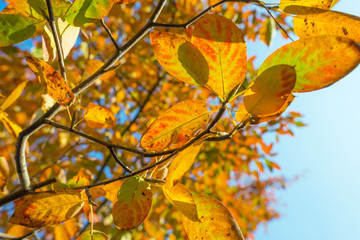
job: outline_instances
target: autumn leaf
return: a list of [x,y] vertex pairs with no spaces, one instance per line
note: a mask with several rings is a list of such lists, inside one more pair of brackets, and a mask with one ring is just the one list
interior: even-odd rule
[[22,130],[22,128],[14,122],[8,118],[6,113],[2,112],[0,112],[0,121],[3,123],[5,127],[12,136],[17,137]]
[[185,173],[189,171],[192,166],[197,155],[204,141],[204,139],[199,139],[191,145],[183,150],[179,153],[176,156],[169,167],[167,177],[166,176],[167,187],[170,188],[179,182],[179,181]]
[[93,23],[101,19],[107,15],[111,8],[114,2],[113,0],[76,0],[72,5],[67,12],[65,18],[68,23],[72,25],[77,27],[81,27],[88,24]]
[[26,60],[29,66],[36,76],[42,86],[43,85],[46,89],[48,94],[57,102],[61,105],[64,106],[68,105],[73,100],[74,96],[70,88],[65,81],[61,74],[57,72],[48,64],[44,61],[31,56],[26,56]]
[[171,144],[175,144],[179,147],[186,143],[193,135],[207,124],[209,120],[209,115],[207,109],[202,102],[188,100],[177,104],[167,110],[156,119],[142,137],[141,140],[141,146],[148,151],[161,151],[171,146]]
[[322,9],[330,9],[332,4],[333,0],[280,0],[279,8],[286,13],[298,14],[296,13],[298,13],[296,9],[298,5],[299,6],[308,7],[312,7]]
[[265,44],[269,46],[271,45],[276,33],[276,25],[275,20],[271,19],[273,18],[269,18],[263,22],[261,27],[259,30],[260,36],[260,40],[262,40]]
[[9,175],[9,166],[7,160],[6,161],[5,157],[0,156],[0,191],[4,191],[4,189],[7,183]]
[[[96,59],[90,59],[86,64],[85,69],[89,76],[93,75],[96,71],[104,65],[104,62],[101,61]],[[113,80],[116,76],[116,72],[112,70],[105,73],[101,76],[99,78],[100,80],[108,82]]]
[[59,223],[63,222],[75,216],[79,212],[83,205],[84,201],[80,196],[80,194],[78,191],[69,189],[63,189],[52,191],[42,192],[30,197],[23,201],[20,205],[16,207],[14,212],[9,221],[10,223],[22,225],[28,227],[35,228],[42,227]]
[[196,22],[192,36],[191,41],[202,53],[207,61],[209,66],[209,79],[206,85],[222,98],[226,99],[231,91],[238,85],[244,81],[247,68],[247,57],[246,44],[241,30],[230,20],[222,16],[213,14],[207,14]]
[[17,86],[10,94],[5,100],[1,106],[0,107],[0,112],[5,110],[11,105],[19,98],[25,87],[27,83],[27,81],[23,81],[18,85]]
[[297,40],[284,46],[277,50],[266,59],[260,67],[258,73],[259,75],[269,68],[273,66],[285,64],[291,66],[295,66],[296,76],[296,83],[293,92],[307,92],[317,90],[328,86],[339,80],[357,67],[360,61],[360,48],[351,40],[343,37],[327,36],[318,36],[309,38]]
[[163,67],[167,71],[177,79],[184,82],[201,86],[205,85],[207,83],[209,75],[209,66],[204,56],[193,44],[186,40],[186,38],[177,34],[166,32],[159,32],[155,31],[150,34],[150,38],[156,58]]
[[57,240],[71,240],[71,238],[65,228],[63,224],[57,224],[56,226],[55,224],[54,231],[54,239]]
[[310,8],[298,7],[305,13],[302,15],[297,15],[294,19],[294,31],[300,38],[304,38],[319,35],[331,35],[343,37],[346,37],[360,44],[360,18],[356,16],[348,14],[335,11],[326,10],[322,10],[314,8]]
[[76,240],[110,240],[110,239],[104,232],[96,230],[90,230],[81,234]]
[[167,184],[163,185],[163,191],[167,199],[183,214],[192,221],[199,221],[197,209],[193,196],[189,189],[185,186],[179,183],[173,186]]
[[137,176],[134,176],[127,179],[123,184],[120,189],[118,193],[118,200],[114,203],[112,212],[114,223],[116,227],[122,230],[130,230],[140,225],[145,219],[148,215],[151,207],[152,201],[152,192],[150,188],[150,185],[141,178]]
[[116,123],[116,119],[114,115],[111,111],[111,110],[105,107],[96,104],[90,103],[86,107],[85,111],[84,118],[88,126],[92,128],[110,128],[114,127]]
[[252,115],[271,115],[277,112],[285,103],[289,95],[294,88],[296,80],[296,75],[295,68],[291,66],[287,65],[277,65],[271,67],[267,69],[258,76],[251,85],[246,91],[244,95],[244,102],[246,110]]
[[206,195],[194,195],[195,203],[197,207],[198,213],[199,218],[201,222],[196,222],[192,221],[185,217],[183,217],[183,224],[189,240],[201,239],[201,238],[209,240],[216,240],[220,239],[225,240],[244,240],[242,233],[238,225],[228,209],[220,202],[214,198]]

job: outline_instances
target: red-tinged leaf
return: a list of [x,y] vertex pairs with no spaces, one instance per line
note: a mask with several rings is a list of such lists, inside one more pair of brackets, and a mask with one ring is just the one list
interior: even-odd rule
[[193,137],[196,132],[197,132],[207,124],[209,120],[208,110],[202,102],[188,100],[177,104],[167,110],[156,119],[142,137],[141,142],[141,146],[148,151],[161,151],[170,147],[173,143],[178,147],[184,145],[187,141]]
[[196,22],[191,41],[202,53],[207,61],[209,66],[209,78],[207,86],[224,99],[227,98],[231,90],[244,81],[247,68],[247,57],[246,44],[241,31],[233,22],[222,16],[213,14],[206,15]]
[[208,82],[209,74],[209,66],[203,54],[191,43],[184,37],[173,33],[165,32],[159,32],[155,31],[150,34],[150,38],[153,49],[157,59],[164,68],[167,71],[177,79],[184,82],[201,86],[206,84]]
[[[89,76],[92,75],[100,68],[104,65],[104,62],[101,61],[96,59],[91,59],[86,63],[85,70]],[[116,72],[112,70],[108,72],[107,72],[98,78],[101,80],[106,82],[113,81],[113,80],[116,76]]]
[[103,232],[96,230],[92,230],[94,231],[89,230],[81,234],[76,240],[110,240],[110,238]]
[[71,240],[71,238],[65,228],[63,224],[57,224],[56,226],[55,224],[54,231],[54,240]]
[[320,35],[331,35],[343,37],[346,37],[360,44],[360,18],[356,16],[339,12],[327,10],[323,10],[315,8],[309,8],[301,7],[305,15],[299,15],[294,18],[294,30],[295,34],[302,38]]
[[172,186],[168,184],[163,185],[163,191],[167,199],[185,216],[189,219],[193,221],[199,221],[197,209],[193,196],[189,189],[185,186],[179,183],[173,186]]
[[114,0],[76,0],[72,5],[67,12],[65,17],[68,23],[74,26],[81,27],[88,24],[93,23],[101,19],[106,16],[111,9],[114,2]]
[[192,221],[185,217],[183,217],[183,224],[189,240],[203,239],[210,240],[245,240],[238,225],[228,209],[220,202],[214,198],[206,195],[194,195],[195,202],[198,210],[198,215],[201,222],[196,222]]
[[148,215],[151,208],[152,200],[152,192],[150,188],[150,185],[141,178],[136,176],[127,179],[123,184],[120,189],[118,193],[118,200],[114,203],[112,212],[114,223],[116,227],[122,230],[130,230],[140,225],[145,219]]
[[176,156],[172,162],[168,169],[168,173],[166,179],[167,184],[170,189],[173,185],[177,184],[184,174],[189,171],[192,166],[197,155],[204,141],[204,139],[199,139],[191,145],[176,155]]
[[0,107],[0,112],[5,110],[11,105],[19,98],[25,87],[27,83],[27,81],[24,81],[18,85],[10,94],[5,100],[1,106]]
[[7,160],[6,161],[5,157],[0,156],[0,191],[3,191],[7,183],[7,182],[9,175],[9,166]]
[[20,205],[16,207],[14,212],[9,221],[11,223],[22,225],[27,227],[36,228],[61,223],[75,216],[79,212],[83,205],[84,201],[81,197],[79,192],[74,190],[67,189],[59,190],[44,192],[35,195],[30,197],[23,201]]
[[3,123],[5,127],[9,132],[12,136],[17,137],[22,130],[23,129],[14,122],[8,118],[6,113],[2,112],[0,112],[0,121]]
[[252,115],[256,116],[261,115],[271,115],[279,111],[286,101],[289,95],[294,88],[296,80],[296,73],[294,67],[287,65],[276,65],[278,66],[273,66],[267,69],[263,72],[255,79],[253,83],[246,91],[244,95],[244,102],[246,110]]
[[313,7],[321,9],[330,9],[330,8],[332,4],[333,0],[281,0],[279,6],[280,9],[286,13],[297,14],[298,14],[297,7],[298,6],[309,7]]
[[48,94],[56,101],[61,105],[65,106],[69,104],[73,100],[74,96],[70,88],[65,81],[61,74],[57,72],[48,64],[44,61],[31,56],[27,56],[26,59],[29,66],[36,76],[39,81],[46,89]]
[[273,66],[284,64],[295,66],[296,76],[296,84],[293,92],[305,92],[317,90],[328,86],[339,80],[357,67],[360,61],[360,49],[358,45],[348,38],[331,36],[317,36],[313,37],[297,40],[282,47],[269,56],[260,67],[258,75],[260,74],[269,68]]
[[96,104],[90,103],[86,107],[85,111],[84,118],[88,126],[92,128],[110,128],[114,127],[116,123],[116,119],[114,115],[111,110],[105,107]]

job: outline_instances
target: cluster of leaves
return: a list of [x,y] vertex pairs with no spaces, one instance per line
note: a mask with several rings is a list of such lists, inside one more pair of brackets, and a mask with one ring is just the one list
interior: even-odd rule
[[[263,136],[272,132],[292,135],[291,127],[304,125],[297,119],[302,115],[293,112],[280,116],[295,98],[294,94],[317,90],[335,83],[358,66],[360,59],[359,18],[330,10],[336,1],[310,1],[282,0],[270,19],[266,6],[258,1],[197,1],[187,0],[171,1],[77,0],[72,2],[65,0],[8,0],[8,5],[0,14],[0,73],[2,77],[0,85],[4,99],[0,108],[0,119],[5,128],[1,131],[0,162],[0,190],[5,203],[9,195],[12,202],[2,210],[0,224],[8,235],[23,238],[39,232],[44,238],[57,239],[162,239],[239,239],[250,238],[258,225],[279,216],[272,206],[274,200],[271,189],[286,186],[284,178],[266,177],[265,171],[281,168],[271,159],[273,143],[264,143]],[[286,23],[287,15],[294,16],[294,32],[301,38],[280,48],[271,55],[255,70],[252,57],[248,59],[246,41],[259,39],[269,45],[276,30],[274,25],[281,24],[285,39],[292,30]],[[33,37],[32,49],[9,46]],[[22,151],[27,155],[27,170],[16,156],[14,165],[10,160]],[[22,126],[33,135],[23,148]],[[31,189],[26,189],[24,172],[29,175],[32,182]],[[62,105],[64,110],[53,116],[45,115]],[[146,32],[153,28],[157,28],[139,42]],[[209,14],[208,6],[218,7]],[[19,188],[21,194],[11,197]],[[15,171],[19,174],[20,186],[17,180]],[[50,181],[55,176],[57,183]]]

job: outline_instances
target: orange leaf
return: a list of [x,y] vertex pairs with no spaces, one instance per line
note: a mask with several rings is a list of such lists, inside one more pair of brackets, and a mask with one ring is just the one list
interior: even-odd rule
[[57,240],[71,240],[71,238],[65,228],[63,224],[57,224],[56,226],[55,224],[54,231],[54,239]]
[[163,191],[167,199],[183,214],[188,218],[193,221],[199,221],[197,209],[193,196],[189,189],[185,186],[179,183],[171,187],[171,185],[167,184],[163,185]]
[[57,72],[48,64],[44,61],[31,56],[27,56],[26,59],[29,66],[32,70],[41,84],[46,88],[48,94],[56,101],[63,106],[67,105],[73,100],[74,96],[70,88],[67,84],[62,76]]
[[238,225],[228,209],[220,202],[214,198],[206,195],[194,195],[195,202],[198,210],[198,215],[201,222],[196,222],[192,221],[187,218],[183,217],[183,224],[189,240],[201,239],[212,240],[228,240],[245,240]]
[[204,56],[202,54],[193,44],[187,41],[185,37],[173,33],[163,32],[159,32],[155,31],[150,34],[151,43],[153,47],[156,57],[159,62],[164,68],[167,71],[176,78],[181,81],[191,84],[199,85],[201,86],[206,84],[208,80],[209,74],[209,67]]
[[140,225],[145,219],[148,215],[151,208],[152,200],[152,192],[149,184],[142,179],[136,176],[128,178],[124,183],[119,191],[118,196],[118,200],[114,203],[112,212],[114,223],[116,227],[122,230],[130,230]]
[[282,47],[269,56],[262,64],[259,69],[259,75],[270,67],[284,64],[292,66],[295,66],[296,76],[296,84],[293,92],[305,92],[317,90],[328,86],[339,80],[357,67],[360,61],[360,49],[357,44],[348,38],[331,36],[317,36],[315,37],[301,39],[288,44]]
[[295,85],[296,79],[296,73],[294,67],[287,65],[278,65],[269,68],[263,72],[255,79],[253,83],[246,91],[244,95],[244,102],[246,110],[252,115],[271,115],[275,113],[280,110],[285,103],[289,95],[292,91]]
[[79,192],[74,190],[68,189],[63,189],[61,190],[49,191],[40,193],[30,197],[24,200],[20,205],[16,207],[14,212],[9,221],[10,223],[19,224],[27,227],[36,228],[55,224],[63,222],[75,216],[79,212],[82,207],[84,202],[81,198]]
[[[104,65],[104,62],[101,61],[96,59],[91,59],[86,63],[85,70],[89,76],[92,75],[100,68]],[[113,70],[112,70],[105,73],[101,76],[100,75],[99,79],[106,82],[113,81],[113,80],[116,76],[116,72]]]
[[92,128],[110,128],[114,127],[116,123],[116,119],[114,115],[111,111],[111,110],[105,107],[96,104],[90,103],[86,107],[85,111],[84,118],[88,126]]
[[169,147],[174,144],[179,147],[185,144],[193,135],[207,124],[209,120],[209,116],[206,106],[201,102],[188,100],[177,104],[167,110],[154,121],[141,139],[141,146],[148,151],[161,151]]
[[261,172],[263,173],[264,172],[264,168],[262,163],[257,161],[255,163],[260,171]]
[[7,182],[9,175],[9,166],[7,160],[6,161],[5,157],[0,156],[0,191],[3,191],[7,183]]
[[209,66],[209,79],[207,85],[208,86],[223,99],[227,98],[231,90],[244,81],[247,68],[247,59],[246,44],[241,30],[230,20],[222,16],[213,14],[206,15],[196,22],[191,41],[202,53],[207,61]]

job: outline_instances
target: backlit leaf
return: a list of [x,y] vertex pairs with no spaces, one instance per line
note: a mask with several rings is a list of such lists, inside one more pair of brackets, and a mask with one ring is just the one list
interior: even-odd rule
[[238,225],[228,209],[220,202],[214,198],[206,195],[194,195],[195,202],[198,210],[198,215],[201,222],[196,222],[192,221],[185,217],[183,217],[183,224],[189,240],[203,239],[212,240],[245,240]]
[[19,98],[25,87],[27,83],[27,81],[24,81],[18,85],[17,86],[10,94],[5,100],[1,106],[0,107],[0,111],[4,111],[6,109],[11,105]]
[[145,219],[148,215],[151,208],[152,200],[152,192],[150,188],[150,185],[141,178],[136,176],[128,178],[124,183],[119,191],[118,196],[118,200],[114,203],[112,212],[114,223],[116,227],[122,230],[130,230],[140,225]]
[[7,160],[6,161],[5,157],[0,156],[0,191],[3,191],[7,183],[7,182],[9,175],[9,166]]
[[[86,64],[85,69],[89,76],[93,75],[96,71],[104,65],[104,62],[101,61],[96,59],[90,59]],[[107,72],[98,78],[100,79],[107,82],[112,81],[116,76],[116,72],[112,70],[108,72]]]
[[322,10],[314,8],[300,8],[304,10],[305,15],[297,15],[294,19],[294,30],[295,34],[302,38],[314,36],[319,35],[331,35],[349,38],[360,44],[360,18],[356,16],[339,12],[327,10]]
[[281,0],[279,6],[279,8],[283,11],[287,13],[298,14],[297,11],[297,6],[309,7],[313,7],[321,9],[330,9],[333,0]]
[[167,110],[156,119],[142,137],[141,142],[141,146],[148,151],[160,151],[169,147],[173,144],[175,144],[179,147],[186,143],[194,134],[208,123],[209,119],[208,110],[202,102],[188,100],[177,104]]
[[270,46],[275,36],[276,32],[276,25],[275,21],[271,18],[269,18],[263,22],[261,27],[259,31],[260,35],[260,40],[262,40],[266,45]]
[[110,240],[110,238],[103,232],[96,230],[92,230],[94,231],[89,230],[81,234],[76,240]]
[[36,26],[34,26],[40,22],[38,20],[27,17],[21,15],[7,14],[0,14],[0,47],[14,44],[19,43],[27,39],[32,37],[36,31]]
[[43,192],[30,197],[23,201],[20,205],[16,207],[14,212],[9,221],[10,223],[19,224],[27,227],[36,228],[55,224],[63,222],[75,216],[79,212],[83,205],[84,201],[80,196],[80,194],[78,191],[67,189]]
[[57,240],[71,240],[71,238],[65,228],[63,224],[57,224],[56,226],[55,224],[54,231],[54,239]]
[[46,89],[48,94],[56,101],[61,105],[65,106],[69,104],[73,100],[74,96],[70,88],[65,81],[61,74],[55,71],[49,64],[44,61],[31,56],[27,56],[26,59],[29,66],[36,76],[39,81]]
[[185,186],[179,183],[171,187],[167,184],[163,185],[163,191],[167,199],[183,214],[188,218],[193,221],[199,221],[196,204],[195,203],[194,198],[192,194],[189,189]]
[[242,32],[233,22],[222,16],[213,14],[207,14],[196,22],[191,41],[202,53],[207,61],[209,66],[209,79],[206,85],[210,88],[222,98],[225,99],[233,88],[240,84],[244,81],[247,68],[247,57],[246,44]]
[[176,155],[176,156],[172,162],[168,169],[168,174],[166,178],[166,183],[167,181],[168,188],[170,188],[174,185],[177,184],[184,174],[189,171],[192,166],[197,155],[200,150],[201,147],[204,140],[205,139],[199,139],[191,145]]
[[158,61],[164,68],[167,71],[176,78],[181,81],[191,84],[199,85],[201,86],[206,84],[208,80],[209,74],[209,66],[201,52],[191,43],[187,41],[185,37],[172,33],[166,32],[159,32],[155,31],[150,34],[151,43]]
[[84,118],[88,126],[92,128],[110,128],[114,127],[116,123],[116,119],[114,115],[111,111],[111,110],[105,107],[96,104],[90,103],[86,107],[85,111]]
[[276,113],[283,106],[287,99],[289,94],[291,93],[295,85],[296,79],[296,73],[294,67],[287,65],[276,65],[278,66],[273,66],[267,69],[258,76],[251,85],[246,91],[244,95],[244,102],[246,110],[252,115],[270,115]]
[[69,9],[66,14],[66,19],[68,23],[74,26],[80,27],[90,23],[94,23],[107,15],[111,8],[115,0],[76,0]]
[[17,137],[22,130],[22,128],[14,122],[7,117],[6,113],[2,112],[0,112],[0,121],[3,123],[5,127],[9,132],[12,136]]
[[17,12],[27,17],[30,16],[33,18],[38,19],[44,19],[44,14],[47,14],[47,6],[45,1],[39,0],[8,0],[8,1],[14,8]]
[[294,92],[305,92],[317,90],[328,86],[339,80],[353,70],[360,63],[360,49],[358,45],[351,40],[343,37],[327,36],[317,36],[313,37],[297,40],[282,47],[269,56],[260,67],[259,71],[259,75],[270,67],[284,64],[292,66],[295,66],[296,76],[296,82]]
[[[58,33],[62,48],[64,60],[67,57],[70,51],[73,47],[78,37],[81,28],[69,25],[66,21],[64,21],[60,18],[56,18],[56,22],[58,30]],[[57,52],[55,42],[52,31],[48,23],[45,25],[44,32],[42,39],[43,57],[44,61],[49,62],[54,61],[57,55]]]

